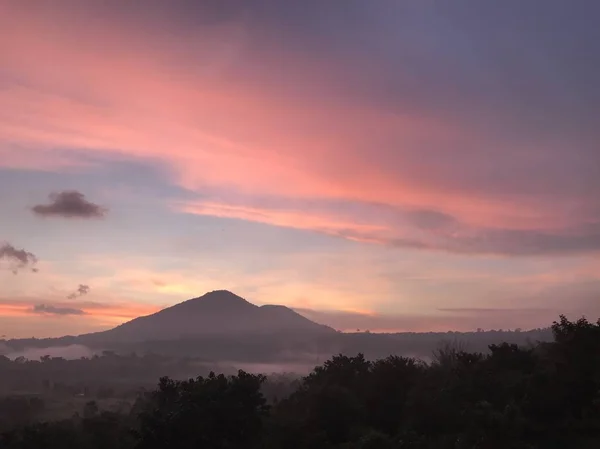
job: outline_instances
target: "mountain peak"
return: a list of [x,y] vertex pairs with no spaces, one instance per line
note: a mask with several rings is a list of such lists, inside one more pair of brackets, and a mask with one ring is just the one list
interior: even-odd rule
[[216,290],[167,308],[148,316],[140,317],[101,334],[123,340],[150,340],[173,339],[192,336],[285,333],[296,333],[311,334],[334,331],[332,329],[313,322],[284,306],[256,306],[243,298],[227,290]]
[[215,291],[208,292],[201,296],[195,299],[210,300],[236,300],[247,301],[241,297],[228,290],[213,290]]
[[239,307],[254,308],[258,306],[256,306],[245,299],[227,290],[214,290],[196,298],[191,299],[173,307],[181,306],[186,304],[191,306],[192,305],[205,308]]

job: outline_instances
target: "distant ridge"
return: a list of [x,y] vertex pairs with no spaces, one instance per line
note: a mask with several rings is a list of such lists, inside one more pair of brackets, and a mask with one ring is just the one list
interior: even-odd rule
[[227,290],[216,290],[164,309],[151,315],[139,317],[107,331],[79,336],[83,340],[99,340],[115,342],[129,342],[170,340],[189,337],[255,334],[274,334],[289,333],[311,335],[336,332],[333,328],[313,322],[285,306],[275,305],[256,306],[243,298]]

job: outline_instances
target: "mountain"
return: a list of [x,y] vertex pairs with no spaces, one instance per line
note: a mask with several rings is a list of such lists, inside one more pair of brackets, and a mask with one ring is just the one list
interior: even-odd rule
[[284,306],[274,305],[257,306],[226,290],[221,290],[208,293],[200,297],[191,299],[147,316],[139,317],[107,331],[81,336],[82,340],[96,340],[122,342],[171,340],[190,337],[239,336],[251,334],[295,334],[318,335],[326,333],[335,333],[334,329],[315,323]]

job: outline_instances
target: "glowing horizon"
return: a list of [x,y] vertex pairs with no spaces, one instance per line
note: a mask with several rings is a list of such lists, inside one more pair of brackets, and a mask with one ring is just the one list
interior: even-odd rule
[[[600,34],[592,19],[599,10],[597,5],[545,2],[543,21],[536,6],[509,1],[499,5],[458,2],[451,6],[425,3],[306,1],[301,11],[285,2],[150,0],[141,8],[129,3],[63,0],[57,3],[42,1],[34,9],[16,0],[0,0],[0,193],[0,266],[0,334],[43,336],[97,329],[218,289],[228,289],[257,303],[273,303],[313,311],[323,321],[409,330],[539,327],[558,314],[600,316],[600,173],[597,88],[600,71]],[[31,311],[41,304],[49,306],[42,314]],[[343,313],[361,311],[350,319]],[[530,31],[534,20],[540,33]],[[78,284],[90,287],[77,293]]]

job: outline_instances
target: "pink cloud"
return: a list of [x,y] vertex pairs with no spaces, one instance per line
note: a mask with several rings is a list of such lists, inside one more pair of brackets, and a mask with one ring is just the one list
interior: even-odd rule
[[[439,250],[455,253],[474,253],[520,255],[538,255],[562,253],[593,252],[598,250],[600,231],[592,228],[591,234],[587,235],[579,230],[505,229],[494,227],[473,226],[454,217],[437,211],[406,208],[395,208],[387,205],[364,203],[340,203],[314,200],[310,201],[290,201],[286,204],[258,198],[258,200],[231,200],[223,202],[201,201],[175,204],[175,209],[188,213],[233,218],[285,227],[315,231],[356,241],[408,248]],[[244,205],[245,201],[255,204]]]
[[[548,186],[551,181],[530,169],[545,161],[544,152],[529,142],[514,141],[476,127],[461,118],[440,117],[437,113],[385,109],[369,102],[352,101],[344,89],[335,89],[345,73],[333,63],[320,58],[307,58],[305,54],[270,54],[271,48],[253,48],[246,22],[234,21],[201,28],[192,35],[174,36],[164,29],[149,34],[150,27],[124,27],[118,22],[109,28],[103,19],[78,21],[80,10],[58,11],[42,8],[32,12],[13,3],[7,5],[0,21],[0,52],[6,72],[23,81],[0,91],[0,133],[4,144],[0,150],[0,165],[10,168],[71,169],[84,166],[86,156],[97,155],[159,161],[178,184],[201,194],[205,189],[240,192],[244,199],[275,195],[284,201],[308,198],[363,204],[378,203],[405,210],[426,209],[453,217],[462,227],[441,232],[404,226],[388,217],[340,214],[329,208],[276,210],[247,202],[211,200],[182,207],[187,212],[231,217],[284,226],[320,231],[359,241],[466,252],[519,253],[542,253],[547,246],[551,252],[599,248],[600,240],[593,194],[539,194],[537,185]],[[289,75],[289,86],[270,85],[261,61],[282,64]],[[510,187],[498,173],[509,173],[516,187]],[[172,49],[179,48],[185,55],[178,56]],[[544,139],[539,145],[553,145]]]

